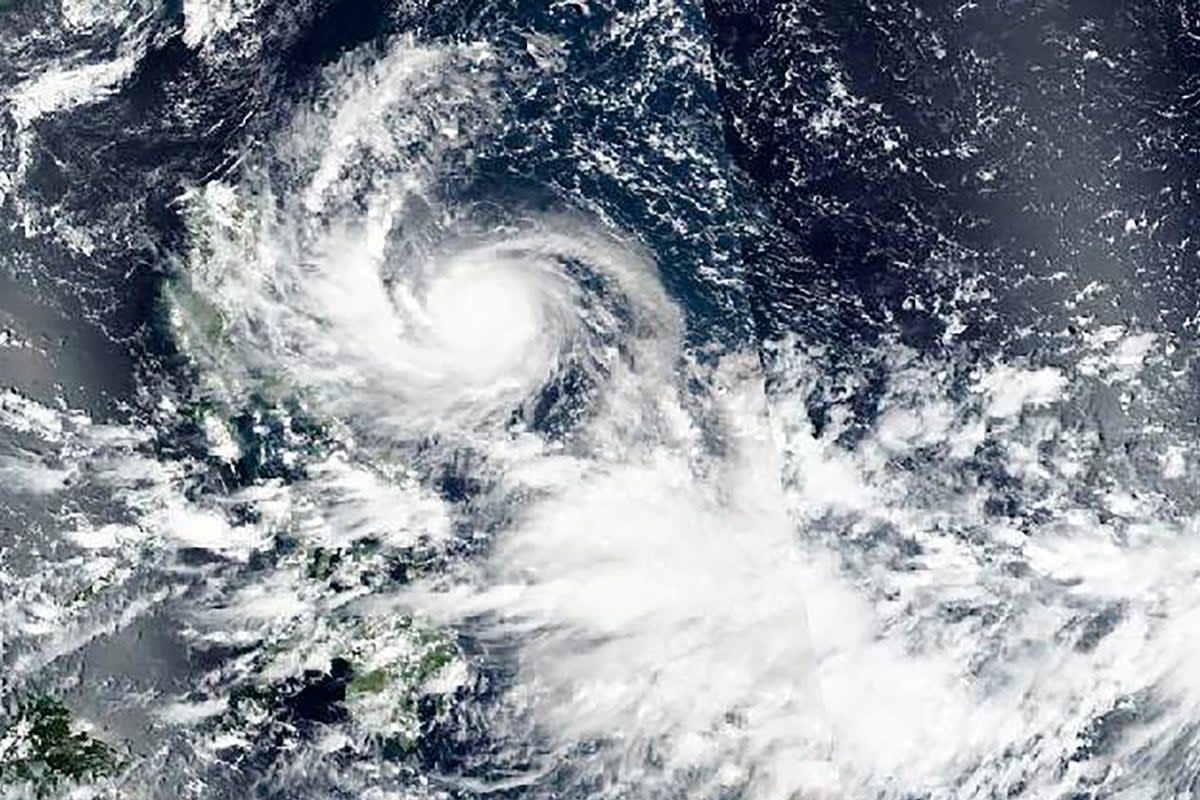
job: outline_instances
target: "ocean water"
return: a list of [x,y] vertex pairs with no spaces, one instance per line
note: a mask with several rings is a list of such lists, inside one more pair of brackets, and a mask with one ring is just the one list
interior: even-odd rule
[[233,798],[880,798],[1188,798],[1199,780],[1195,624],[1200,606],[1196,485],[1194,155],[1200,12],[1187,3],[998,2],[490,1],[0,0],[0,794],[6,797]]

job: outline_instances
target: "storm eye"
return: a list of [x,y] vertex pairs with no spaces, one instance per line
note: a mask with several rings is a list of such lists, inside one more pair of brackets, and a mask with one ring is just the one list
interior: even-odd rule
[[505,272],[499,265],[473,265],[449,272],[434,282],[426,296],[427,321],[433,334],[447,351],[472,367],[502,370],[520,359],[534,347],[541,329],[542,315],[537,301],[517,277]]

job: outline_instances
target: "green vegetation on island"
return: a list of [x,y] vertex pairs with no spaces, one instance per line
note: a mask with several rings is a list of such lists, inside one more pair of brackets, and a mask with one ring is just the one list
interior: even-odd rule
[[32,791],[36,797],[46,797],[66,783],[89,782],[116,774],[122,766],[122,760],[114,748],[81,729],[66,706],[51,697],[39,697],[21,705],[0,736],[0,785],[19,786]]

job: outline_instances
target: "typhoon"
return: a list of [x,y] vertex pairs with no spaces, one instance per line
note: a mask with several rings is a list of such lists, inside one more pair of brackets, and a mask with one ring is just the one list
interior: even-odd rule
[[691,0],[299,0],[0,0],[0,797],[146,800],[680,799],[711,800],[1182,800],[1200,787],[1197,445],[1195,174],[1200,15],[1188,2]]

